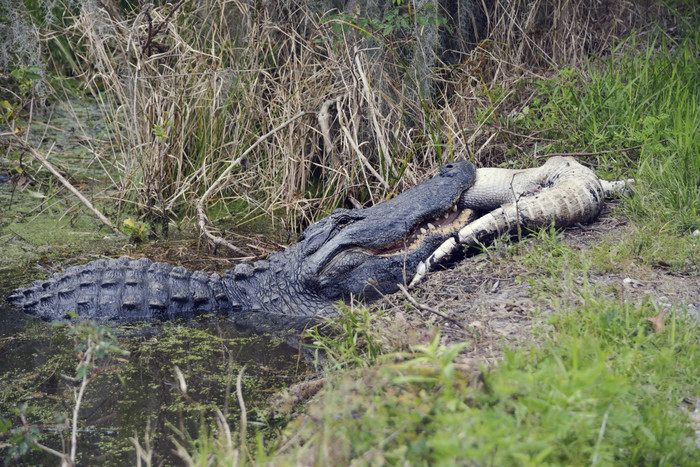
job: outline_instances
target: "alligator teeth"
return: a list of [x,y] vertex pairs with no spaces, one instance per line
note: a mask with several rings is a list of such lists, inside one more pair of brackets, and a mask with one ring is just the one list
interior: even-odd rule
[[457,209],[457,205],[453,205],[452,207],[452,211],[455,212],[457,212],[458,208]]
[[425,235],[427,232],[428,231],[424,228],[421,228],[420,230],[421,234]]
[[429,223],[428,222],[427,226],[429,230],[435,230],[436,228],[433,224]]
[[449,212],[447,212],[444,214],[444,218],[447,219],[449,216]]

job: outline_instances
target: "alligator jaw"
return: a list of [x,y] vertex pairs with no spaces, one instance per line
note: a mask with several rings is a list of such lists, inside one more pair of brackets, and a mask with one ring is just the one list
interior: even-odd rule
[[[393,227],[395,231],[402,231],[401,235],[383,244],[379,244],[379,239],[373,238],[373,243],[369,246],[365,243],[355,241],[354,236],[347,235],[348,241],[341,241],[336,243],[336,250],[328,252],[325,259],[315,272],[317,278],[338,275],[338,269],[356,268],[363,264],[382,259],[389,259],[395,257],[402,261],[411,256],[422,255],[419,250],[428,243],[442,242],[450,236],[455,235],[462,227],[468,223],[474,211],[468,209],[461,209],[457,207],[461,199],[463,191],[457,193],[453,200],[445,204],[449,207],[440,209],[437,213],[426,213],[422,216],[415,216],[402,224],[400,220],[394,219],[391,226],[383,225],[384,230]],[[339,235],[348,234],[346,230]],[[379,219],[373,222],[381,222]]]
[[389,259],[395,256],[401,262],[410,255],[412,256],[427,243],[441,242],[448,238],[457,234],[459,230],[473,220],[476,213],[470,209],[458,209],[456,203],[438,215],[429,217],[419,222],[408,231],[412,232],[401,240],[380,248],[364,248],[359,245],[352,246],[339,251],[328,260],[319,272],[319,276],[327,275],[350,256],[354,258],[353,262],[360,264],[373,258],[380,259],[380,258]]
[[435,235],[446,237],[454,235],[464,226],[469,223],[473,219],[475,212],[470,209],[459,209],[456,204],[439,215],[425,220],[412,230],[411,234],[401,241],[382,248],[364,250],[367,253],[376,256],[391,256],[397,254],[405,254],[416,250],[425,240],[428,236]]
[[394,240],[381,245],[376,242],[370,248],[359,243],[347,243],[333,252],[313,276],[316,288],[323,290],[327,299],[332,300],[345,299],[361,297],[365,300],[372,301],[384,294],[391,293],[397,290],[397,286],[415,273],[417,267],[436,247],[449,237],[453,237],[465,225],[473,219],[475,212],[470,209],[459,209],[457,206],[465,190],[455,192],[451,202],[444,203],[447,207],[418,216],[413,216],[409,222],[402,223],[395,220],[393,225],[404,233],[398,241]]
[[[369,252],[378,252],[384,255],[391,254],[392,249],[400,248],[411,243],[412,238],[419,240],[422,233],[420,228],[425,229],[427,238],[436,238],[430,232],[430,226],[435,218],[444,218],[446,213],[448,221],[455,212],[454,207],[460,200],[464,192],[473,185],[475,178],[475,170],[473,165],[465,161],[444,165],[436,176],[387,201],[363,210],[350,212],[344,211],[330,217],[329,221],[333,226],[330,234],[324,237],[321,243],[304,261],[303,274],[312,280],[328,271],[330,263],[338,263],[338,258],[350,252],[355,257],[352,263],[358,263],[357,252],[363,250],[368,258],[376,257]],[[421,241],[412,243],[416,245],[422,245]]]

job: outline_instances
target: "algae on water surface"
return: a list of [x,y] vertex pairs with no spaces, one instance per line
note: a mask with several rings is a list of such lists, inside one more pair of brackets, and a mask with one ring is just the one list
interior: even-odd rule
[[[286,344],[282,338],[251,334],[241,330],[229,319],[210,318],[202,321],[138,327],[115,325],[120,348],[129,351],[129,357],[107,357],[91,376],[79,416],[78,463],[116,465],[135,463],[134,447],[128,439],[136,433],[143,443],[148,426],[155,459],[168,465],[175,464],[172,439],[178,431],[196,437],[202,427],[215,428],[214,413],[216,408],[223,410],[231,427],[235,425],[241,416],[235,388],[237,374],[246,365],[242,386],[249,424],[267,425],[265,402],[268,395],[293,382],[307,370],[298,360],[298,350]],[[69,435],[65,423],[73,407],[73,384],[63,376],[75,376],[78,359],[75,339],[66,327],[57,327],[7,307],[3,299],[10,291],[72,264],[78,264],[100,257],[144,252],[106,228],[74,198],[49,178],[34,181],[17,175],[18,161],[1,158],[0,174],[7,174],[0,186],[0,419],[9,420],[15,428],[22,425],[18,409],[26,404],[25,416],[29,425],[40,429],[42,443],[61,452]],[[90,155],[73,140],[61,139],[61,151],[53,153],[52,161],[74,175],[71,179],[98,209],[109,209],[110,200],[97,190],[101,182],[90,170]],[[189,263],[189,268],[209,270],[221,268],[212,262],[201,264],[203,255],[192,250],[191,237],[184,245],[175,240],[142,248],[159,257],[175,256],[173,263]],[[22,457],[22,463],[40,464],[57,462],[50,455],[37,451]],[[183,394],[174,369],[177,365],[187,384],[187,391]],[[6,453],[0,448],[0,459]]]
[[[120,348],[129,351],[129,357],[107,357],[92,374],[80,412],[78,448],[81,464],[101,462],[111,466],[134,462],[134,449],[129,439],[136,431],[142,440],[148,425],[155,457],[169,464],[174,463],[171,438],[176,437],[176,429],[195,437],[202,426],[215,427],[214,414],[217,408],[225,412],[229,423],[234,426],[241,416],[236,395],[236,377],[245,364],[242,387],[249,423],[267,424],[264,405],[267,396],[296,380],[306,369],[297,366],[297,351],[279,339],[239,332],[230,320],[211,319],[198,323],[168,323],[162,326],[120,327],[117,331]],[[13,310],[0,308],[0,417],[11,420],[14,426],[21,426],[15,408],[27,403],[27,421],[42,430],[42,443],[60,451],[63,437],[68,436],[64,422],[73,405],[73,384],[63,375],[74,375],[76,366],[75,341],[66,328],[57,328]],[[40,463],[52,459],[39,452],[23,458],[25,462]],[[188,389],[183,393],[176,377],[175,366],[181,370]]]

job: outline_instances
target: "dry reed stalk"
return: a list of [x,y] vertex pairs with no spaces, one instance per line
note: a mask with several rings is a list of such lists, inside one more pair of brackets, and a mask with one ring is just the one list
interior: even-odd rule
[[498,44],[502,44],[504,64],[521,70],[532,69],[537,65],[545,69],[555,66],[575,66],[584,63],[591,54],[601,54],[633,29],[643,16],[641,12],[641,6],[632,2],[621,2],[614,0],[603,0],[594,4],[585,0],[537,0],[533,1],[519,0],[513,1],[497,0],[489,11],[490,39]]
[[[127,203],[164,223],[172,213],[194,213],[198,222],[209,217],[199,211],[197,200],[217,200],[220,214],[234,214],[242,221],[261,215],[288,220],[288,228],[303,226],[350,200],[355,205],[374,203],[425,178],[443,161],[454,156],[474,158],[478,164],[495,163],[505,152],[500,116],[511,110],[517,79],[539,76],[556,64],[579,62],[598,46],[592,30],[610,36],[614,30],[595,24],[605,15],[613,16],[636,7],[606,0],[599,7],[580,0],[495,2],[486,19],[488,38],[465,56],[459,72],[438,78],[427,62],[426,50],[420,49],[435,96],[415,92],[425,80],[401,62],[399,49],[411,48],[411,36],[404,42],[368,41],[352,32],[336,36],[306,6],[296,5],[286,10],[294,22],[282,21],[273,1],[260,6],[247,0],[212,0],[183,13],[172,6],[152,7],[124,20],[99,8],[83,8],[74,26],[84,46],[85,79],[110,122],[110,143],[119,168],[120,211]],[[306,113],[260,143],[257,138],[302,112]],[[534,140],[515,142],[509,134],[508,144],[527,150]],[[237,160],[246,153],[246,166],[232,171],[230,163]],[[502,88],[501,100],[492,100],[489,93],[498,85]],[[246,206],[247,213],[228,213],[229,206]],[[479,118],[484,110],[492,112],[491,119]]]
[[[395,118],[401,118],[400,104],[387,103],[381,93],[376,92],[364,72],[363,57],[349,52],[351,43],[334,51],[331,38],[323,32],[321,41],[302,36],[296,29],[279,27],[263,15],[253,21],[246,3],[237,2],[234,14],[250,27],[244,46],[231,55],[247,64],[247,71],[219,70],[222,62],[215,54],[206,52],[171,21],[172,13],[156,8],[143,11],[131,21],[117,20],[101,10],[84,10],[77,24],[89,54],[89,60],[97,70],[87,81],[101,101],[106,116],[115,123],[110,127],[114,153],[120,157],[122,198],[144,211],[155,211],[158,218],[193,203],[225,167],[230,157],[220,157],[231,147],[239,155],[261,128],[269,128],[299,112],[319,109],[330,94],[343,97],[336,102],[333,141],[322,143],[313,121],[303,119],[273,137],[249,156],[246,170],[231,175],[233,180],[215,185],[228,188],[218,194],[221,200],[243,199],[272,215],[281,207],[312,221],[316,215],[305,210],[316,201],[305,193],[318,166],[327,174],[319,202],[334,206],[362,185],[373,199],[380,183],[380,199],[393,188],[387,178],[397,173],[389,154],[392,148],[410,147],[410,141],[386,129],[397,127]],[[144,54],[143,42],[151,25],[165,23],[159,43],[165,48],[158,53]],[[382,157],[377,157],[374,145],[365,143],[366,131],[362,117],[366,107],[371,109],[372,139],[378,142]],[[213,18],[211,29],[223,30],[228,18],[222,3],[218,13],[201,13],[206,18]],[[235,99],[228,98],[224,83],[231,80],[231,71],[243,85],[238,87]],[[208,146],[197,149],[199,160],[191,161],[193,141],[201,141],[204,134]],[[225,117],[208,126],[206,120],[225,113],[235,118]],[[323,153],[328,151],[347,157],[326,160]],[[348,160],[347,156],[357,153],[360,147],[363,156]],[[414,169],[407,168],[412,184],[416,179]],[[321,32],[312,16],[306,20]],[[257,194],[265,192],[262,202],[256,201]],[[347,128],[343,129],[337,123],[342,120]],[[338,141],[338,149],[328,146]]]
[[[15,131],[9,133],[20,146],[24,150],[28,152],[37,160],[53,175],[58,179],[60,183],[80,200],[90,211],[94,213],[102,223],[111,229],[119,236],[123,237],[124,235],[104,214],[95,208],[93,204],[63,176],[46,158],[33,147],[19,136]],[[48,151],[49,155],[54,146]]]
[[[161,30],[168,35],[168,51],[147,56],[142,51],[146,15],[142,12],[131,24],[117,25],[103,15],[84,10],[78,23],[92,60],[102,72],[95,73],[90,82],[98,96],[108,96],[100,102],[114,124],[111,129],[117,146],[115,152],[122,157],[123,181],[122,187],[127,191],[137,191],[140,195],[139,205],[143,208],[153,208],[155,204],[167,205],[175,187],[194,184],[188,174],[192,168],[192,161],[188,159],[192,149],[193,139],[202,135],[193,133],[197,122],[219,111],[225,98],[221,92],[220,78],[222,74],[215,66],[219,59],[208,52],[194,49],[167,20],[169,16],[152,9],[148,11],[149,21],[167,25]],[[98,92],[96,85],[105,86],[104,94]]]
[[305,112],[301,112],[275,128],[261,137],[253,144],[240,156],[235,160],[229,164],[227,168],[219,177],[208,189],[196,203],[197,225],[201,233],[205,235],[213,244],[224,246],[232,250],[240,253],[244,253],[241,249],[224,240],[223,238],[215,236],[207,227],[208,216],[204,207],[204,203],[208,200],[212,193],[216,191],[234,167],[239,166],[256,147],[282,129],[301,117],[305,115]]

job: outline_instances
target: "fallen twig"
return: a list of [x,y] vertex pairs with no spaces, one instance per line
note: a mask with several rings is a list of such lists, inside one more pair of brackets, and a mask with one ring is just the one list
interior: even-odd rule
[[61,184],[77,197],[81,202],[99,218],[101,222],[113,230],[118,235],[123,237],[125,235],[115,226],[114,226],[108,218],[93,206],[91,202],[86,198],[62,175],[53,166],[49,161],[28,143],[21,138],[18,134],[12,132],[12,135],[22,148],[31,154],[36,159],[59,180]]
[[645,317],[644,319],[652,324],[655,331],[660,332],[664,330],[665,328],[664,320],[668,313],[668,310],[664,310],[659,314],[653,317]]
[[416,308],[421,311],[426,311],[434,314],[450,322],[455,325],[461,329],[465,329],[460,323],[443,313],[428,306],[419,303],[412,297],[408,291],[402,284],[398,284],[399,289],[400,289],[408,301]]
[[241,412],[240,428],[241,436],[241,440],[244,440],[247,428],[247,414],[244,400],[242,392],[242,380],[246,365],[244,365],[239,372],[237,379],[236,386],[236,390],[237,398]]

